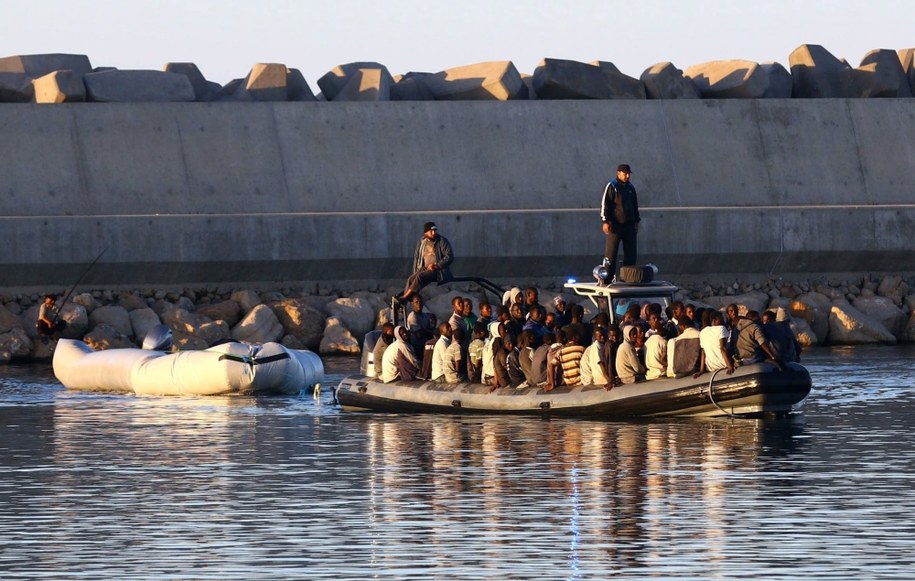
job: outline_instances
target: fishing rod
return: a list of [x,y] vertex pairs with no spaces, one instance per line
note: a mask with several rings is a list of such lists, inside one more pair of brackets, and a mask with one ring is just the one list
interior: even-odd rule
[[56,323],[60,316],[63,307],[74,291],[81,282],[110,247],[110,244],[101,251],[82,273],[75,283],[70,287],[64,298],[56,310],[53,321]]

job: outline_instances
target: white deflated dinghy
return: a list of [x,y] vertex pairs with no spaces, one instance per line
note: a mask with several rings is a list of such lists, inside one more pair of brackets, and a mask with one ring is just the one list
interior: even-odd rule
[[231,342],[198,351],[170,352],[136,348],[95,351],[83,341],[60,339],[53,356],[53,370],[58,380],[68,389],[111,391],[144,395],[248,395],[295,394],[318,387],[323,378],[323,364],[316,354],[309,351],[289,349],[278,343],[255,345]]

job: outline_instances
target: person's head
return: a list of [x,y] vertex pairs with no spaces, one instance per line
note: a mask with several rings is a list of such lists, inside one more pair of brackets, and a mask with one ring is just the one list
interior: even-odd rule
[[524,294],[520,288],[514,287],[510,291],[510,299],[512,304],[522,304],[524,301]]
[[411,299],[411,303],[413,311],[418,313],[422,311],[423,305],[423,299],[421,295],[415,294]]
[[480,304],[480,313],[481,317],[488,318],[492,319],[492,306],[488,303],[485,302]]
[[708,318],[709,326],[719,326],[723,324],[723,317],[721,312],[714,309],[710,309],[705,312],[709,312]]
[[659,331],[662,327],[662,321],[660,315],[651,311],[648,316],[648,320],[649,326],[652,330]]
[[591,322],[593,326],[601,326],[606,328],[609,324],[609,315],[604,312],[600,312],[592,318]]
[[451,301],[453,312],[457,314],[462,314],[463,310],[463,298],[459,296],[454,296]]
[[538,290],[534,287],[528,287],[525,291],[525,303],[529,306],[539,303],[539,295]]
[[684,306],[682,301],[673,301],[670,306],[670,313],[672,318],[679,319],[684,313]]
[[700,317],[702,329],[703,328],[716,324],[712,322],[712,313],[717,314],[719,321],[723,320],[721,313],[715,309],[709,308],[702,308],[700,312]]
[[514,347],[516,343],[516,337],[511,333],[506,333],[501,336],[503,349],[507,351],[511,351]]
[[566,307],[566,303],[562,296],[557,295],[553,299],[553,304],[556,312],[561,313],[565,312]]
[[776,313],[770,310],[767,310],[762,313],[761,318],[763,324],[767,324],[774,323],[776,319]]
[[638,303],[632,302],[628,307],[624,316],[624,320],[635,321],[641,320],[641,307]]
[[428,222],[424,224],[424,237],[430,240],[435,240],[438,235],[437,232],[437,227],[434,222]]
[[452,330],[452,336],[451,334],[452,341],[459,343],[463,343],[465,336],[465,328],[460,326]]
[[584,316],[584,309],[581,305],[577,304],[572,304],[569,309],[571,317],[574,322],[581,322]]
[[509,312],[507,307],[503,306],[498,306],[496,312],[496,320],[503,322],[507,322],[510,318]]
[[681,334],[685,329],[693,327],[694,323],[692,319],[686,315],[682,315],[682,316],[678,318],[678,328]]
[[511,318],[515,319],[519,319],[519,320],[524,318],[524,313],[520,303],[512,303],[510,310],[510,314]]
[[607,328],[607,340],[614,344],[619,344],[621,341],[621,334],[620,329],[617,325],[612,325]]
[[553,329],[557,324],[556,317],[555,313],[550,312],[545,315],[544,320],[544,325],[548,328]]
[[775,322],[789,324],[791,320],[791,316],[788,310],[782,307],[778,307],[776,310]]
[[752,310],[748,310],[745,316],[745,318],[753,322],[759,323],[760,319],[760,315],[758,311]]
[[382,333],[382,337],[385,342],[389,344],[394,338],[394,331],[395,327],[393,323],[389,322],[383,324],[381,329]]
[[484,323],[479,322],[474,324],[472,331],[472,337],[474,340],[479,339],[483,339],[488,335],[488,331]]
[[538,305],[534,305],[531,309],[529,313],[531,320],[538,322],[542,322],[543,318],[543,309]]
[[552,332],[548,332],[543,335],[543,345],[551,345],[556,342],[556,334]]
[[617,177],[618,181],[625,183],[629,181],[631,173],[631,167],[627,164],[620,164],[617,168]]
[[47,294],[49,295],[45,295],[44,299],[44,303],[47,305],[54,305],[56,301],[56,297],[53,295]]
[[473,311],[473,301],[469,298],[463,298],[462,305],[462,313],[465,317],[470,315]]
[[536,338],[532,330],[525,330],[519,335],[518,344],[519,348],[523,349],[529,347],[535,343]]
[[605,327],[601,326],[595,326],[593,334],[594,340],[599,343],[605,343],[607,339],[607,331]]
[[640,348],[644,343],[644,333],[639,326],[633,326],[629,328],[629,337],[631,342],[636,348]]
[[408,340],[408,333],[406,328],[402,326],[398,326],[396,330],[397,332],[397,338],[402,341],[407,342]]
[[439,334],[444,337],[449,338],[452,336],[452,328],[448,322],[444,322],[438,325]]
[[690,319],[695,320],[696,308],[695,304],[689,303],[684,306],[684,314],[690,318]]
[[569,330],[566,334],[565,341],[566,344],[576,344],[580,343],[581,338],[578,330],[573,328]]
[[739,309],[737,304],[732,303],[727,305],[726,310],[727,318],[731,321],[735,321],[739,314]]

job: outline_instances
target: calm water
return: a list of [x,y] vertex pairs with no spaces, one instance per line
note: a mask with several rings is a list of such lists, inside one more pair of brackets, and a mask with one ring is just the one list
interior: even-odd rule
[[[45,367],[0,367],[0,578],[5,579],[293,579],[435,578],[444,579],[760,578],[915,579],[915,347],[816,350],[805,357],[815,383],[804,414],[791,419],[605,422],[560,419],[343,414],[335,405],[329,388],[318,398],[151,398],[66,391]],[[357,365],[349,359],[327,361],[329,387]]]

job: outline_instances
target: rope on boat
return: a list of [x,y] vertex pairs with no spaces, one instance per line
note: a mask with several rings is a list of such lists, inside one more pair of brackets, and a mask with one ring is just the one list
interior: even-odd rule
[[725,368],[721,368],[716,370],[713,372],[708,385],[708,395],[711,402],[716,408],[726,415],[733,418],[736,415],[727,411],[718,404],[713,397],[713,393],[712,389],[714,380],[717,374]]

